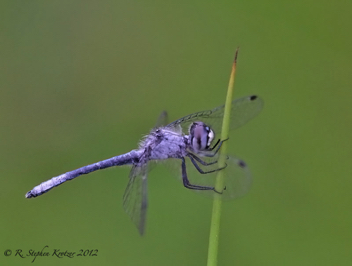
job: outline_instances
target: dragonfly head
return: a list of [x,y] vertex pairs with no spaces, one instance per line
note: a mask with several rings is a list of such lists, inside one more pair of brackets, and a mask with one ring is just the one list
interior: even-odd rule
[[190,125],[189,132],[189,143],[192,148],[196,151],[201,151],[209,149],[210,146],[215,136],[213,130],[208,126],[202,122],[195,122]]

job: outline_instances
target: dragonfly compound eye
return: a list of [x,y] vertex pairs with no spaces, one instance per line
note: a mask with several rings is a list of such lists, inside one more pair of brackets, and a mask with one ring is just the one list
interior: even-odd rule
[[190,130],[191,144],[192,146],[196,151],[205,150],[209,147],[211,143],[214,138],[214,132],[207,126],[202,122],[195,122],[190,126]]
[[215,136],[213,130],[208,127],[209,129],[208,133],[208,137],[207,148],[209,148]]

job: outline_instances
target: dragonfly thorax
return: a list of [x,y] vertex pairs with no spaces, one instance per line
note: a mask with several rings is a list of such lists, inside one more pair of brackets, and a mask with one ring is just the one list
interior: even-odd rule
[[212,129],[208,126],[202,122],[195,122],[190,125],[189,132],[189,145],[196,151],[203,151],[209,149],[210,146],[214,138],[214,133]]

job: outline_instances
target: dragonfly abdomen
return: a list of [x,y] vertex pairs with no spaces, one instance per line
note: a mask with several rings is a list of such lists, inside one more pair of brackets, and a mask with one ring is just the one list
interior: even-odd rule
[[50,180],[46,181],[35,187],[30,191],[26,193],[25,197],[28,198],[36,197],[43,194],[47,192],[51,189],[65,182],[73,179],[81,175],[90,173],[97,170],[104,169],[109,167],[129,164],[133,164],[139,161],[139,157],[141,156],[142,152],[137,150],[132,150],[131,152],[117,156],[95,163],[73,170],[65,173],[56,177],[51,178]]

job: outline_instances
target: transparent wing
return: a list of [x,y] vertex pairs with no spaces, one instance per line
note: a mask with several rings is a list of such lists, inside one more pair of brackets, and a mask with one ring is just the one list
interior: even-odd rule
[[[222,199],[226,200],[238,198],[244,196],[249,191],[252,182],[252,178],[249,170],[244,161],[233,156],[220,155],[222,156],[226,156],[226,168],[222,169],[224,176],[224,189],[221,195],[211,190],[199,190],[189,189],[192,191],[208,197],[220,196]],[[217,171],[210,173],[201,174],[187,156],[186,158],[186,169],[188,180],[193,185],[213,187],[215,186],[216,177],[219,171]],[[182,182],[181,165],[181,159],[168,159],[163,162],[172,172],[172,173],[177,175],[178,179]],[[218,169],[218,164],[216,163],[205,166],[198,162],[198,165],[202,171],[207,172]],[[199,157],[201,160],[207,163],[211,163],[218,160],[219,156],[211,158],[209,157]]]
[[162,111],[157,120],[156,124],[154,128],[157,128],[162,126],[166,126],[168,122],[168,115],[166,111]]
[[[236,99],[232,102],[231,111],[231,116],[230,129],[233,130],[238,128],[245,124],[250,120],[259,114],[263,107],[263,103],[262,99],[257,96],[254,95]],[[221,137],[221,132],[222,120],[224,113],[224,105],[218,107],[211,110],[207,110],[199,112],[194,113],[181,118],[167,125],[167,127],[175,127],[181,126],[184,133],[188,133],[188,129],[190,124],[196,121],[201,121],[211,127],[217,136]]]
[[125,191],[123,198],[123,206],[126,212],[137,227],[137,228],[142,236],[144,234],[146,218],[147,206],[147,171],[148,165],[146,164],[142,166],[133,166],[130,172],[129,178],[129,182]]

